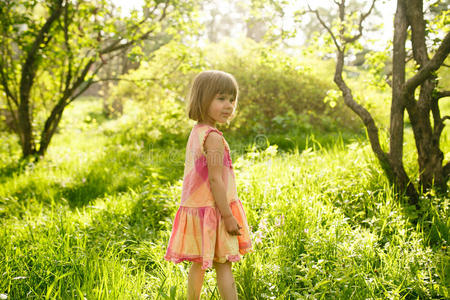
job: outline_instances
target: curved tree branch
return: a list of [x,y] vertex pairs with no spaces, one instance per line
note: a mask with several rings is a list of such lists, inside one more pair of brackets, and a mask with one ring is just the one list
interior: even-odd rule
[[[99,51],[99,54],[105,54],[113,52],[119,50],[127,48],[139,41],[141,41],[147,39],[151,33],[156,29],[154,28],[147,31],[141,35],[137,38],[124,43],[122,43],[123,39],[118,39],[114,41],[108,46],[104,48]],[[158,22],[162,21],[166,16],[169,3],[169,2],[170,1],[166,0],[164,8],[163,8],[161,16],[158,18]],[[141,23],[146,20],[145,18]]]
[[8,81],[8,79],[6,75],[3,70],[2,60],[1,62],[0,60],[0,81],[3,87],[3,89],[7,97],[11,99],[17,106],[19,105],[16,97],[11,91],[9,88]]
[[450,91],[437,91],[439,92],[435,93],[434,98],[437,99],[448,97],[450,97]]
[[450,162],[448,162],[444,165],[443,169],[444,175],[446,180],[448,180],[450,176]]
[[372,2],[371,6],[368,11],[364,14],[363,13],[360,17],[358,28],[359,31],[357,35],[355,35],[352,37],[344,37],[344,41],[348,43],[352,43],[359,39],[362,35],[363,28],[362,24],[367,17],[369,16],[372,11],[377,0],[372,0]]
[[433,117],[434,122],[434,126],[432,136],[435,142],[438,143],[442,132],[445,126],[444,120],[448,119],[448,115],[441,118],[440,107],[439,109],[438,99],[433,95],[431,100],[430,107]]
[[[337,40],[331,29],[323,20],[320,16],[318,10],[312,10],[308,2],[307,4],[308,8],[308,12],[310,12],[314,13],[321,24],[327,31],[330,35],[338,51],[342,51],[342,49]],[[340,4],[335,1],[335,3],[339,5]]]
[[406,92],[411,93],[421,84],[433,74],[431,73],[435,71],[439,68],[450,52],[450,31],[445,37],[442,42],[432,59],[425,64],[422,69],[419,70],[414,76],[407,80],[405,84]]
[[[368,13],[361,15],[361,27],[359,28],[361,32],[350,38],[345,38],[345,28],[343,25],[339,30],[339,41],[343,43],[340,45],[329,27],[321,19],[317,10],[313,11],[308,5],[309,11],[315,13],[317,18],[322,25],[330,34],[337,48],[337,60],[334,78],[334,81],[342,92],[345,104],[357,114],[363,122],[366,127],[371,147],[388,179],[397,188],[399,192],[405,192],[410,198],[410,203],[417,205],[419,197],[417,192],[413,184],[409,178],[404,168],[402,160],[403,138],[403,121],[405,105],[405,93],[393,95],[393,100],[391,108],[391,128],[390,149],[389,154],[382,150],[379,139],[378,129],[370,113],[362,106],[355,101],[351,90],[346,83],[342,76],[344,61],[345,49],[348,44],[357,40],[362,34],[362,22],[368,15],[372,11],[375,0],[373,1]],[[395,60],[400,62],[396,67],[394,63],[395,70],[401,70],[398,74],[396,73],[393,79],[393,90],[395,85],[403,86],[405,77],[404,73],[405,55],[405,50],[404,43],[406,39],[406,31],[407,27],[404,9],[405,3],[400,0],[397,9],[395,23],[397,35],[394,34],[394,56]],[[335,1],[339,8],[339,17],[341,24],[345,19],[345,0]],[[403,42],[403,47],[401,47],[401,42]],[[398,43],[400,47],[395,47]]]
[[392,175],[388,170],[389,160],[387,153],[382,150],[379,140],[378,129],[375,123],[373,118],[368,110],[354,100],[351,90],[343,79],[342,75],[344,60],[344,54],[342,51],[338,51],[337,58],[337,62],[334,79],[335,82],[343,94],[345,104],[357,114],[363,122],[367,130],[368,135],[371,146],[373,151],[379,160],[381,165],[388,175],[389,180],[393,180]]
[[[393,181],[393,175],[389,167],[390,164],[388,154],[382,150],[379,140],[378,128],[375,123],[374,120],[369,111],[355,101],[351,90],[343,79],[342,75],[344,63],[345,49],[346,44],[351,43],[343,38],[343,29],[340,30],[340,35],[344,42],[343,46],[340,46],[335,36],[329,27],[325,23],[320,16],[319,12],[316,10],[312,10],[308,3],[309,12],[314,13],[321,24],[328,32],[331,36],[337,49],[337,61],[334,78],[334,81],[341,91],[342,92],[345,104],[360,117],[366,127],[372,149],[379,161],[383,169],[392,183]],[[343,22],[345,17],[345,1],[334,1],[339,7],[339,13],[340,21]],[[372,11],[376,0],[373,0],[372,4],[368,12],[362,15],[360,21],[360,33],[363,31],[362,23]],[[359,34],[353,37],[355,42],[362,34]]]

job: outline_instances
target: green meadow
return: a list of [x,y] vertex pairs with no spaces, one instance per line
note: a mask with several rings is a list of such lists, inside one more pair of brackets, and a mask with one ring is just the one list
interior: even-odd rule
[[[187,96],[194,77],[204,70],[220,70],[232,74],[239,86],[235,116],[229,123],[218,125],[230,146],[237,187],[251,231],[253,251],[232,265],[239,300],[277,300],[329,299],[450,299],[450,183],[444,166],[450,162],[450,14],[448,1],[323,1],[245,0],[0,0],[0,300],[22,300],[23,299],[137,300],[187,300],[187,280],[191,262],[177,264],[163,260],[182,193],[185,149],[194,122],[186,116]],[[367,109],[376,125],[382,150],[388,154],[390,169],[397,171],[401,153],[404,169],[418,191],[418,205],[393,189],[369,144],[364,122],[348,107],[356,103]],[[220,300],[214,268],[205,272],[201,300]],[[420,149],[432,155],[422,155],[426,161],[420,171],[412,123]],[[445,170],[435,175],[437,189],[425,175],[428,169]],[[404,128],[403,138],[395,128]],[[362,117],[370,129],[369,117]]]
[[[191,123],[175,124],[183,129],[177,136],[164,129],[143,131],[132,124],[150,123],[137,113],[140,103],[126,101],[123,116],[111,119],[103,116],[101,98],[82,98],[66,109],[62,123],[45,157],[38,162],[20,160],[20,149],[15,135],[1,131],[0,158],[0,293],[3,299],[185,299],[189,263],[174,264],[163,259],[181,192],[185,146]],[[296,142],[280,148],[273,141],[282,137],[248,135],[244,138],[230,134],[229,141],[238,184],[238,192],[243,203],[252,232],[254,251],[232,266],[240,299],[442,299],[450,297],[449,214],[450,197],[429,192],[421,197],[419,211],[395,196],[375,158],[363,133],[335,132],[322,133],[311,131],[295,137]],[[411,132],[407,128],[405,143],[405,163],[410,174],[417,173]],[[215,278],[215,271],[206,272],[202,299],[219,299]],[[450,136],[443,133],[441,144],[447,160],[450,150]],[[285,140],[293,139],[293,135],[286,134]]]

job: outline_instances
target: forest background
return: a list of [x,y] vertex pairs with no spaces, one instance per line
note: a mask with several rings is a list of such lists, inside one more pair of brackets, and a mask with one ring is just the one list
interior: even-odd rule
[[[2,81],[0,88],[0,224],[0,299],[48,298],[53,299],[186,299],[187,262],[177,265],[162,260],[181,192],[186,139],[194,122],[185,117],[185,97],[193,76],[203,69],[220,69],[234,74],[241,88],[236,119],[220,127],[230,144],[238,188],[251,228],[255,251],[233,266],[240,299],[314,299],[318,298],[357,299],[441,299],[450,297],[449,220],[448,181],[444,190],[433,187],[419,191],[419,204],[413,205],[395,189],[371,149],[363,122],[345,104],[341,92],[333,81],[337,60],[332,38],[311,10],[317,10],[328,25],[339,26],[337,1],[319,1],[309,8],[306,1],[191,1],[187,0],[135,2],[133,7],[117,1],[3,1],[1,5]],[[356,101],[370,111],[378,127],[382,149],[388,149],[390,121],[394,1],[378,1],[364,23],[364,35],[347,50],[343,75]],[[428,47],[431,57],[449,31],[449,5],[442,1],[423,1]],[[419,187],[419,169],[412,126],[406,113],[404,129],[404,167],[415,186]],[[20,119],[20,104],[13,110],[15,90],[23,98],[28,82],[32,82],[29,88],[29,139],[13,117]],[[436,92],[444,92],[450,85],[449,58],[436,72]],[[203,298],[219,299],[214,272],[206,273]],[[370,9],[371,1],[347,1],[349,20]],[[444,163],[450,160],[450,140],[447,127],[443,127],[440,142]],[[58,7],[61,2],[61,12],[32,52],[32,44]],[[412,45],[407,43],[407,75],[412,75],[418,69],[412,58]],[[450,114],[449,98],[442,97],[439,108],[443,116]]]

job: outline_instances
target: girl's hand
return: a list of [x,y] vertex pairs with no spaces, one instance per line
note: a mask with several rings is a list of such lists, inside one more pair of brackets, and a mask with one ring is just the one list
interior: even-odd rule
[[225,227],[227,231],[230,235],[235,235],[239,236],[242,234],[238,231],[243,228],[239,225],[237,221],[233,215],[228,215],[230,216],[223,217],[225,225]]

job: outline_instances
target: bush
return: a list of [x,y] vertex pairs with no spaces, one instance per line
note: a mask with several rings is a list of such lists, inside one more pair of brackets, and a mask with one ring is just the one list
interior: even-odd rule
[[203,60],[199,51],[191,51],[186,48],[182,48],[179,44],[169,43],[153,53],[154,55],[150,62],[142,62],[139,68],[128,73],[119,84],[111,88],[109,103],[119,98],[131,111],[127,112],[128,118],[123,123],[119,130],[114,129],[114,133],[120,133],[116,137],[123,143],[139,141],[143,141],[146,146],[157,144],[161,146],[180,142],[184,144],[189,131],[188,120],[185,111],[185,97],[190,79],[202,68]]
[[[232,45],[230,41],[210,45],[210,50],[206,50],[208,60],[211,68],[224,70],[234,75],[240,86],[240,93],[237,118],[232,123],[230,130],[235,130],[239,129],[240,133],[252,134],[261,133],[280,133],[299,129],[303,132],[318,129],[322,131],[335,131],[339,127],[354,129],[359,127],[355,117],[343,103],[337,100],[338,95],[329,92],[334,90],[334,85],[331,80],[334,68],[329,63],[315,59],[303,57],[303,62],[280,51],[274,50],[246,39],[237,45]],[[328,78],[319,77],[319,73],[315,69],[330,70],[330,74]]]
[[[227,131],[230,138],[247,140],[253,136],[260,134],[268,135],[270,144],[277,143],[283,149],[292,148],[303,144],[307,136],[312,134],[333,133],[344,130],[353,132],[361,127],[354,114],[349,112],[339,97],[339,93],[333,92],[333,85],[331,80],[332,72],[328,76],[327,70],[333,69],[329,62],[315,60],[304,57],[302,61],[293,58],[279,51],[269,49],[250,40],[238,40],[240,48],[232,46],[230,42],[223,42],[219,44],[210,44],[201,49],[193,47],[188,49],[169,44],[157,50],[151,62],[141,64],[140,68],[129,73],[126,78],[109,92],[113,99],[131,100],[140,107],[136,111],[136,117],[126,125],[130,130],[121,131],[126,133],[125,140],[145,140],[151,143],[164,143],[168,141],[184,141],[190,128],[188,119],[185,112],[186,104],[185,100],[190,82],[197,73],[206,69],[219,69],[234,74],[240,86],[240,97],[236,119],[232,121],[230,126],[222,126],[221,130]],[[290,136],[290,140],[285,140],[279,136]]]

